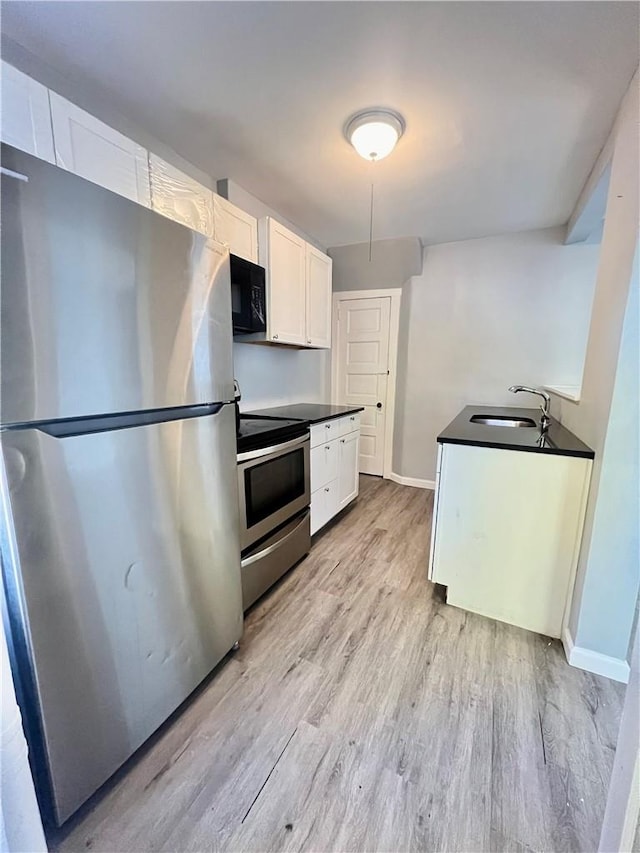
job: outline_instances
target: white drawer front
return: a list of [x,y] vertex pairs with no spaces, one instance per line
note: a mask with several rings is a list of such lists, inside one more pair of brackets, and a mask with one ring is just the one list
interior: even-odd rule
[[339,436],[341,437],[357,430],[360,428],[360,413],[355,413],[343,417],[339,419]]
[[338,491],[339,493],[338,482],[339,481],[335,480],[313,492],[311,498],[311,533],[312,535],[320,529],[338,512],[339,500]]
[[311,436],[311,449],[323,443],[326,443],[339,436],[339,419],[335,419],[312,425],[310,430]]
[[338,477],[339,441],[333,441],[321,444],[312,449],[310,466],[311,468],[311,489],[312,493]]

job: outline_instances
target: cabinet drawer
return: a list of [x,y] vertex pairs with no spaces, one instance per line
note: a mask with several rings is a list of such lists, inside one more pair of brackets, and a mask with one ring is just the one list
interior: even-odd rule
[[311,449],[322,443],[326,443],[339,436],[339,419],[335,419],[312,425],[310,429]]
[[311,459],[310,463],[311,473],[311,491],[313,492],[337,478],[338,474],[339,442],[334,440],[334,441],[322,443],[311,450]]
[[311,533],[312,535],[320,529],[338,512],[339,502],[339,489],[337,480],[334,480],[313,492],[311,496]]
[[338,422],[338,435],[341,437],[360,429],[360,413],[354,413],[340,418]]

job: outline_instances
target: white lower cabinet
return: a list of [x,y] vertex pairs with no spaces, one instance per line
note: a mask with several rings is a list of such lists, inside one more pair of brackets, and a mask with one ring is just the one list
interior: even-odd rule
[[341,510],[357,497],[359,489],[359,472],[358,467],[359,445],[359,430],[343,437],[338,440],[339,448],[339,480],[338,509]]
[[311,533],[314,534],[341,510],[357,497],[359,488],[358,452],[359,438],[359,415],[348,415],[341,418],[315,424],[311,428]]
[[312,493],[311,506],[311,533],[312,535],[324,526],[339,510],[338,493],[339,489],[338,480],[333,480],[318,489]]
[[552,637],[560,637],[566,610],[573,586],[582,534],[592,461],[587,458],[444,443],[439,450],[429,579],[448,587],[446,603]]

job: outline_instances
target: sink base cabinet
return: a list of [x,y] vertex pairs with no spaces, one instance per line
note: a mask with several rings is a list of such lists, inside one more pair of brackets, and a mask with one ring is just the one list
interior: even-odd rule
[[311,433],[311,533],[314,534],[357,497],[359,488],[358,451],[360,433],[359,428],[359,415],[349,415],[344,417],[312,425]]
[[571,595],[582,534],[591,466],[591,459],[462,445],[440,444],[434,510],[430,579],[448,587],[447,600],[449,604],[552,637],[560,638],[567,604]]

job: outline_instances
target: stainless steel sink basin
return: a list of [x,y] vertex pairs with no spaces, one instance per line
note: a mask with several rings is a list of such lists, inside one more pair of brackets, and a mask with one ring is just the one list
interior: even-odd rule
[[470,422],[487,426],[516,427],[536,428],[536,422],[532,419],[524,417],[520,418],[498,415],[487,415],[477,414],[470,417]]

